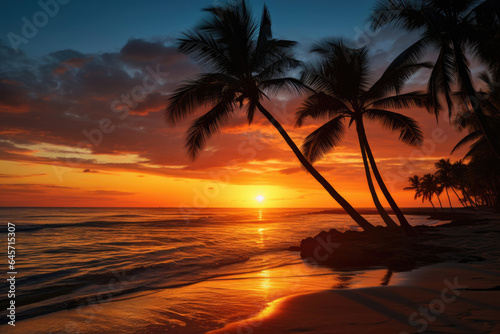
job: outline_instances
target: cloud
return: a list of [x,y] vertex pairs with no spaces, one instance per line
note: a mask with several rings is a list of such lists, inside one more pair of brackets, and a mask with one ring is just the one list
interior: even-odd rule
[[[278,184],[288,187],[314,187],[316,183],[311,177],[295,177],[306,173],[274,127],[261,114],[256,114],[253,123],[249,125],[244,110],[236,110],[231,122],[209,140],[207,148],[195,162],[188,160],[184,146],[186,129],[200,112],[194,114],[174,128],[165,125],[163,113],[168,97],[178,85],[199,73],[199,67],[171,45],[143,39],[131,39],[117,52],[86,54],[73,50],[59,50],[37,59],[30,58],[21,52],[17,54],[7,46],[0,44],[0,160],[27,162],[64,167],[73,166],[78,173],[136,172],[142,175],[151,174],[186,179],[212,179],[211,173],[231,172],[231,184]],[[357,186],[364,177],[356,135],[351,127],[338,149],[316,165],[318,170],[335,181]],[[367,131],[372,148],[383,172],[399,173],[397,163],[399,159],[412,160],[411,153],[415,150],[397,141],[398,135],[387,131],[376,122],[366,122]],[[308,121],[303,128],[294,128],[294,115],[303,98],[284,93],[263,104],[276,117],[299,147],[306,136],[324,121]],[[372,65],[376,75],[381,72],[400,50],[412,41],[413,37],[385,29],[370,42]],[[461,136],[453,131],[445,121],[436,126],[435,119],[419,108],[402,111],[420,121],[426,138],[432,138],[432,133],[439,125],[448,135],[447,141],[436,145],[431,153],[424,153],[427,158],[447,155]],[[132,99],[133,90],[144,86],[144,78],[157,68],[168,75],[162,83],[147,92],[139,99]],[[112,110],[112,103],[118,99],[122,108],[127,98],[130,102],[128,115]],[[102,120],[110,120],[113,130],[104,134],[101,127]],[[428,168],[430,161],[423,159],[414,164],[419,168]],[[419,88],[426,75],[414,78],[413,86]],[[54,144],[61,148],[49,148]],[[269,160],[277,161],[273,166]],[[99,144],[92,145],[92,139]]]
[[33,177],[46,176],[49,174],[33,174],[23,175],[5,174],[0,174],[0,178],[24,178]]
[[82,173],[99,173],[99,171],[92,170],[88,169],[86,169],[82,171],[84,172]]
[[166,46],[161,42],[153,42],[140,39],[131,39],[121,48],[120,53],[121,59],[126,62],[138,66],[148,63],[158,63],[169,66],[178,62],[181,62],[187,59],[187,57],[177,52],[177,48],[172,46]]
[[120,196],[133,195],[136,193],[130,192],[121,191],[109,190],[91,190],[87,192],[89,193],[98,195],[115,196]]

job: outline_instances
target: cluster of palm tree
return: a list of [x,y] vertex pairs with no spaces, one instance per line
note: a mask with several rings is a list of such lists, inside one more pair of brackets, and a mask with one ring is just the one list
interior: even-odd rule
[[[182,85],[170,96],[165,114],[167,122],[174,125],[204,106],[209,110],[197,118],[187,132],[186,149],[193,160],[202,150],[208,138],[219,131],[239,109],[245,108],[249,124],[253,121],[255,112],[260,112],[278,131],[302,165],[365,231],[375,228],[314,168],[313,163],[332,150],[340,143],[345,132],[352,124],[356,131],[368,185],[375,205],[387,226],[395,228],[400,226],[388,215],[377,195],[372,175],[405,232],[410,235],[415,233],[388,190],[379,171],[365,132],[365,122],[375,121],[392,131],[398,132],[400,140],[407,144],[417,146],[422,144],[423,135],[416,121],[395,111],[411,107],[424,107],[437,115],[442,109],[439,97],[444,96],[451,111],[454,75],[460,87],[459,93],[464,105],[473,106],[474,124],[490,150],[498,154],[498,143],[489,122],[487,108],[472,103],[479,94],[474,89],[465,54],[465,47],[473,46],[484,62],[493,67],[498,58],[491,51],[485,38],[490,37],[492,27],[498,28],[499,6],[495,1],[487,0],[473,7],[477,1],[428,1],[392,0],[379,3],[371,18],[374,28],[393,23],[399,24],[406,29],[422,31],[422,38],[395,59],[377,80],[369,70],[370,61],[367,48],[351,48],[341,39],[330,39],[317,43],[311,51],[320,57],[316,61],[304,64],[294,58],[293,49],[297,42],[273,38],[269,11],[265,6],[260,21],[255,20],[245,2],[205,9],[208,14],[204,21],[194,29],[183,34],[179,41],[179,50],[195,58],[204,72]],[[264,106],[262,101],[282,89],[287,89],[305,95],[303,104],[297,112],[297,126],[302,126],[308,117],[315,119],[326,119],[325,123],[306,138],[300,150],[282,126]],[[406,81],[420,69],[433,67],[427,92],[401,93]],[[440,47],[440,55],[434,66],[420,61],[428,46]],[[290,70],[301,68],[301,78],[289,77]],[[465,36],[459,33],[472,28],[477,29]],[[435,196],[434,191],[424,196]],[[457,22],[450,25],[452,18]]]
[[428,173],[420,177],[416,175],[409,178],[410,185],[403,190],[411,190],[415,191],[415,199],[422,198],[422,202],[429,201],[434,209],[436,209],[432,199],[436,197],[442,210],[443,208],[440,196],[444,191],[448,199],[449,206],[453,210],[449,192],[450,189],[463,207],[477,208],[484,207],[498,209],[500,205],[500,171],[498,163],[492,164],[491,159],[473,160],[467,165],[461,160],[451,163],[449,159],[442,159],[435,164],[437,170],[434,174]]

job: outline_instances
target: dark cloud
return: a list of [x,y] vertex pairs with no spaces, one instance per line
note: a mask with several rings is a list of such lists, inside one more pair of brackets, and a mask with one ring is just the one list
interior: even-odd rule
[[22,84],[16,81],[8,79],[0,80],[0,112],[16,113],[28,111],[28,106],[29,92],[22,85]]
[[127,62],[135,65],[139,65],[147,63],[160,63],[164,65],[169,65],[186,60],[187,57],[177,52],[177,47],[167,46],[160,42],[153,42],[140,39],[130,39],[125,46],[121,49],[120,54],[122,59]]
[[92,170],[88,169],[86,169],[82,171],[84,172],[82,173],[99,173],[99,171]]

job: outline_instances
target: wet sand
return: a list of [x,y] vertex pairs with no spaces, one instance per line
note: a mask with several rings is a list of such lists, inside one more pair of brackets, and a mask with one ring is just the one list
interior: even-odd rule
[[447,237],[433,241],[445,246],[454,246],[464,249],[459,253],[449,253],[445,262],[416,269],[408,273],[410,278],[400,285],[341,290],[327,290],[282,298],[271,303],[256,317],[228,325],[220,330],[208,332],[212,334],[233,333],[343,333],[395,333],[399,334],[416,333],[500,333],[500,220],[497,215],[480,213],[474,217],[468,216],[450,224],[437,227]]

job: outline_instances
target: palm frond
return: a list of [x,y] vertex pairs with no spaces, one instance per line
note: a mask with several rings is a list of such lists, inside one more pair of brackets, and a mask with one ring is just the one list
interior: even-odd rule
[[312,90],[308,87],[301,81],[295,78],[279,78],[266,80],[261,82],[259,86],[262,90],[267,91],[271,94],[275,94],[281,90],[285,89],[291,92],[295,92],[299,94],[310,91]]
[[377,100],[366,106],[368,107],[372,107],[376,109],[384,108],[405,109],[403,108],[416,107],[423,108],[427,106],[428,102],[428,98],[427,94],[418,91],[388,97]]
[[283,54],[279,56],[276,60],[268,64],[264,68],[259,70],[259,72],[256,76],[256,81],[263,81],[272,79],[278,77],[285,76],[289,70],[294,69],[300,66],[301,62],[294,58],[290,50],[287,54]]
[[182,34],[178,41],[178,47],[180,52],[190,55],[202,66],[205,71],[215,71],[225,73],[229,73],[232,66],[227,54],[210,34],[199,31],[189,31]]
[[350,113],[350,110],[346,104],[342,101],[334,97],[328,95],[322,92],[317,92],[310,96],[306,99],[298,110],[296,114],[297,115],[296,126],[298,127],[302,126],[304,122],[306,117],[310,117],[316,119],[327,117],[333,117],[337,116],[342,113]]
[[415,120],[411,118],[398,113],[393,112],[385,110],[375,109],[368,109],[364,115],[369,119],[376,120],[380,122],[385,127],[393,131],[400,131],[399,139],[403,142],[409,145],[414,146],[421,146],[423,142],[423,134],[418,124]]
[[457,150],[468,144],[469,144],[475,141],[483,136],[483,134],[481,130],[477,131],[475,131],[471,133],[470,133],[459,141],[452,150],[451,153],[452,154]]
[[375,6],[371,12],[370,18],[370,22],[373,29],[377,29],[385,25],[391,24],[402,27],[408,30],[412,30],[420,28],[425,25],[426,21],[425,10],[424,4],[425,6],[426,1],[416,1],[396,0],[386,1],[379,1]]
[[345,128],[343,122],[344,116],[337,116],[320,127],[306,137],[302,146],[302,151],[305,157],[312,163],[319,159],[324,155],[328,153],[341,142],[345,132]]
[[223,100],[214,106],[213,108],[203,115],[196,119],[186,133],[186,142],[185,146],[188,152],[188,156],[193,160],[195,160],[200,151],[204,148],[207,140],[214,134],[220,131],[220,128],[228,122],[234,109],[233,102],[230,100]]
[[451,86],[454,78],[455,64],[453,54],[451,48],[444,46],[441,49],[439,56],[429,78],[428,89],[429,101],[428,110],[438,118],[440,112],[442,108],[439,98],[441,94],[444,94],[448,108],[448,111],[451,116],[452,99],[451,101]]
[[325,68],[324,64],[318,63],[319,62],[314,63],[310,63],[302,64],[302,69],[301,76],[300,80],[317,92],[323,92],[328,94],[332,96],[336,95],[335,87],[338,85],[337,79],[329,75]]
[[392,63],[382,75],[370,88],[364,95],[365,99],[369,101],[385,96],[393,92],[399,94],[406,82],[416,73],[420,70],[426,68],[428,69],[433,67],[430,63],[412,63],[405,65],[395,65],[391,67]]
[[191,80],[178,87],[168,99],[165,111],[165,118],[168,123],[174,125],[195,111],[199,107],[211,105],[219,101],[222,96],[228,92],[237,92],[242,90],[242,85],[240,81],[230,76],[219,73],[205,73],[200,75],[198,79]]
[[219,100],[223,93],[226,86],[226,84],[211,80],[210,75],[202,75],[202,77],[198,79],[190,81],[178,87],[168,99],[167,106],[165,110],[165,118],[167,122],[173,125],[182,120],[195,111],[200,107],[212,104]]

